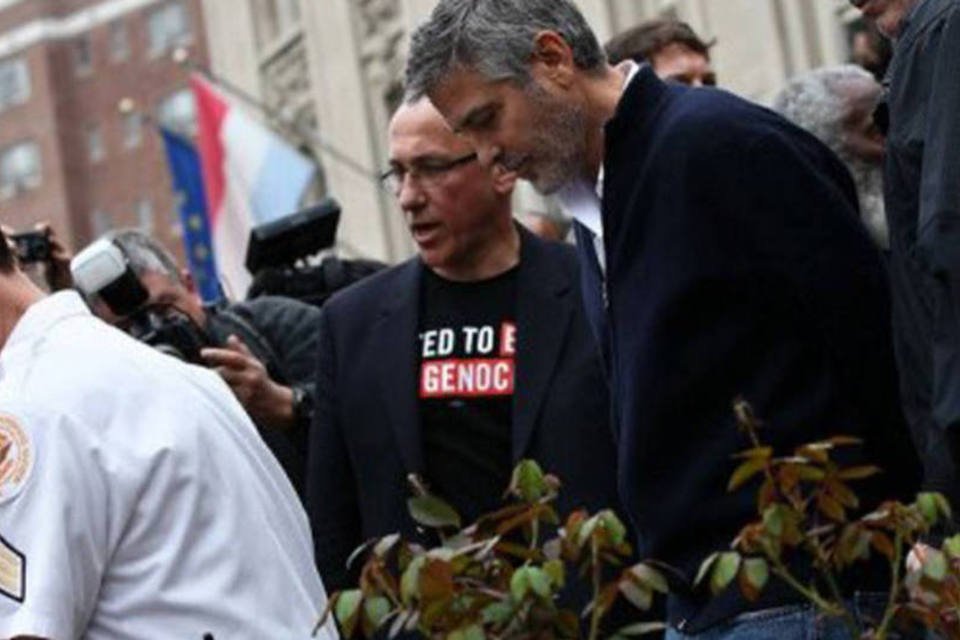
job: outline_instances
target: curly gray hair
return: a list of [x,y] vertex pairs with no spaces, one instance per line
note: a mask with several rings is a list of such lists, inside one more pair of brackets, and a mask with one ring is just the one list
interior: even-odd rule
[[864,82],[875,83],[873,76],[858,65],[838,65],[816,69],[793,77],[774,100],[773,108],[785,117],[814,135],[841,156],[844,146],[844,120],[851,111],[847,89],[851,83]]
[[570,0],[441,0],[427,21],[413,33],[406,71],[406,100],[411,103],[428,94],[458,66],[474,70],[491,81],[510,80],[525,86],[529,81],[529,64],[533,54],[536,34],[543,31],[553,31],[561,35],[573,51],[574,62],[585,71],[600,71],[606,63],[606,57],[595,35],[580,12]]

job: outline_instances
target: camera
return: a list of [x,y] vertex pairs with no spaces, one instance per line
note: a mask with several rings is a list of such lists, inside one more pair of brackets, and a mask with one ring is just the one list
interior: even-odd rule
[[48,232],[44,231],[30,231],[11,235],[10,239],[15,244],[18,261],[22,264],[44,262],[48,261],[51,256],[51,246]]
[[200,351],[211,344],[204,331],[186,314],[174,307],[164,305],[148,304],[149,294],[132,269],[122,249],[110,240],[102,239],[95,242],[75,256],[70,266],[75,285],[88,299],[96,298],[102,301],[114,315],[121,319],[118,326],[134,338],[164,353],[194,364],[203,364]]

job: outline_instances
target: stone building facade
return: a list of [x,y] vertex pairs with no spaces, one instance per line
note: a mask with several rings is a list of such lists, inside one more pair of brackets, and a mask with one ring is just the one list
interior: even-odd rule
[[[410,31],[429,13],[436,0],[203,0],[213,71],[269,105],[269,112],[263,115],[300,144],[309,146],[322,167],[327,191],[341,201],[344,210],[339,237],[344,253],[397,262],[414,250],[392,198],[380,189],[374,176],[386,166],[386,128],[390,113],[400,98],[404,56]],[[602,40],[645,19],[671,15],[687,21],[706,38],[717,40],[712,55],[722,86],[756,101],[767,102],[793,73],[819,66],[843,62],[850,57],[850,27],[857,17],[844,0],[576,0]],[[543,209],[549,206],[524,188],[517,196],[517,209]]]

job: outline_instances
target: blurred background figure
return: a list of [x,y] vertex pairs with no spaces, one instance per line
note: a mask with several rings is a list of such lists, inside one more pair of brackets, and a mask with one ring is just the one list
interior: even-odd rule
[[605,46],[609,62],[615,65],[627,59],[650,63],[659,77],[691,86],[715,86],[717,82],[716,74],[711,67],[709,49],[715,43],[703,41],[687,23],[672,19],[658,19],[642,23],[612,38]]
[[851,56],[852,62],[862,67],[871,73],[878,82],[882,82],[885,76],[893,55],[892,44],[870,23],[864,23],[861,27],[853,30],[851,42]]
[[882,87],[870,73],[855,65],[842,65],[817,69],[794,77],[774,100],[774,109],[796,124],[812,133],[840,157],[852,174],[857,189],[862,219],[873,238],[881,248],[888,249],[889,243],[883,196],[883,174],[884,140],[872,117],[882,93]]

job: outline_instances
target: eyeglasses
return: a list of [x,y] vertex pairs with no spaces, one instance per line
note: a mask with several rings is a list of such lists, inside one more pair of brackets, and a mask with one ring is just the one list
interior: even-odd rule
[[455,168],[477,160],[477,153],[473,152],[467,155],[450,160],[446,160],[427,158],[414,162],[408,168],[398,163],[379,177],[384,187],[394,194],[398,194],[402,188],[405,180],[408,176],[422,184],[433,184],[440,178]]

